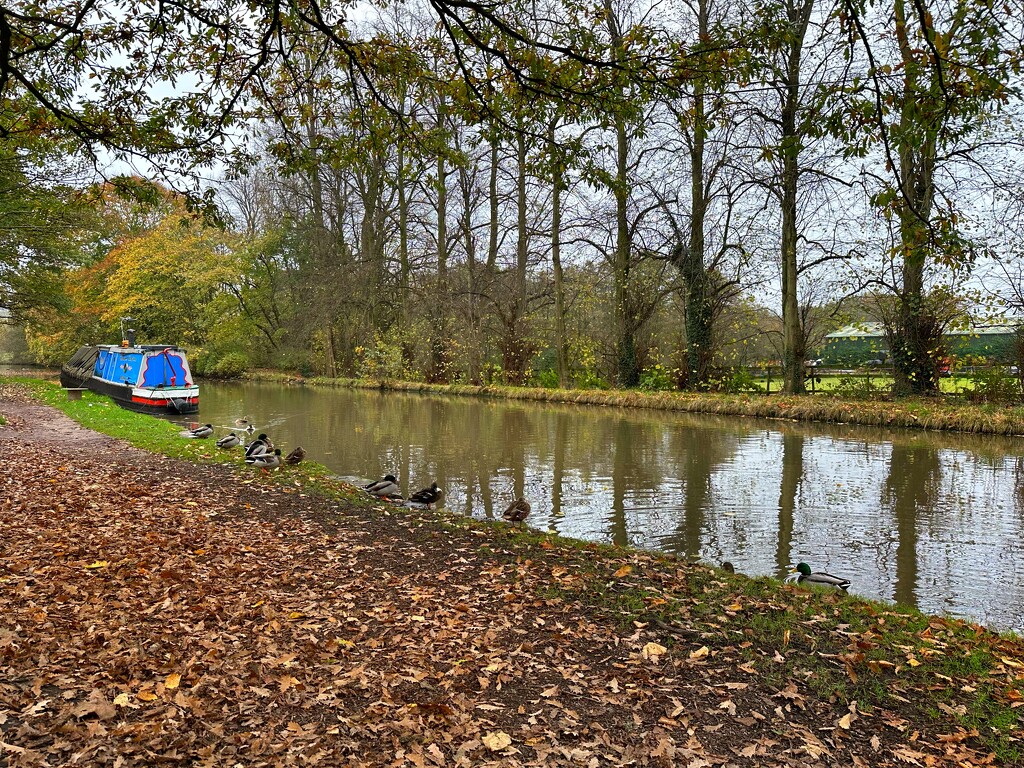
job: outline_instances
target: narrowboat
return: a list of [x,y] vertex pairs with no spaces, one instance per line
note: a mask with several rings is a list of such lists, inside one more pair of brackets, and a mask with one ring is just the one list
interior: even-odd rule
[[90,345],[81,347],[61,369],[60,380],[62,386],[70,388],[87,388],[99,394],[107,395],[118,405],[129,410],[152,414],[184,414],[199,411],[199,389],[192,376],[184,350],[175,345],[135,344],[134,331],[128,330],[120,345]]

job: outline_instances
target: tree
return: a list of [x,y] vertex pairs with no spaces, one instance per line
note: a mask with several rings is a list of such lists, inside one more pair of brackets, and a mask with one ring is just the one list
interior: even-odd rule
[[35,309],[59,306],[61,301],[59,273],[62,268],[84,263],[94,257],[99,235],[99,223],[90,194],[53,179],[56,175],[52,164],[56,159],[16,149],[9,144],[0,146],[0,309],[6,310],[10,322],[18,323]]
[[[1009,6],[962,0],[894,0],[881,6],[868,0],[845,0],[846,20],[862,45],[868,65],[866,95],[854,102],[854,111],[842,118],[836,132],[850,143],[852,154],[863,155],[876,146],[883,154],[885,171],[875,176],[880,189],[872,196],[872,204],[899,227],[896,249],[898,268],[891,286],[896,305],[885,330],[895,365],[895,394],[928,394],[937,392],[943,323],[940,311],[930,302],[926,277],[928,264],[968,265],[972,257],[972,247],[959,227],[960,213],[956,198],[957,169],[981,172],[982,144],[992,140],[984,134],[993,127],[993,112],[1013,95],[1011,74],[1020,70],[1020,21]],[[891,27],[879,17],[891,11],[894,23]]]

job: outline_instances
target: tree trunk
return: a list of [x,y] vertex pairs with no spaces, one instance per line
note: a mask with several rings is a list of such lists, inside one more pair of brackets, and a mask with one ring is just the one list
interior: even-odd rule
[[[629,147],[626,122],[621,113],[616,112],[614,119],[616,135],[616,172],[613,191],[616,205],[616,239],[613,259],[614,303],[613,307],[616,336],[616,384],[622,387],[634,387],[639,383],[640,375],[636,352],[634,320],[631,315],[628,295],[631,263],[631,246],[627,207],[629,194],[628,175],[628,153]],[[605,0],[605,8],[614,61],[621,61],[623,40],[610,0]]]
[[893,327],[887,330],[894,366],[894,395],[933,394],[938,393],[938,362],[941,346],[941,326],[926,305],[924,277],[929,248],[929,229],[935,192],[933,176],[936,162],[937,133],[934,121],[941,118],[923,114],[921,103],[930,104],[941,103],[936,81],[922,82],[928,76],[917,58],[913,42],[907,32],[906,11],[903,0],[894,3],[897,37],[903,61],[903,99],[898,130],[894,135],[900,163],[901,198],[899,205],[901,245],[901,285]]
[[799,6],[792,1],[787,4],[788,22],[793,34],[788,43],[784,96],[781,113],[782,198],[781,205],[782,230],[781,238],[783,343],[783,391],[791,395],[805,392],[804,362],[806,341],[799,310],[797,244],[797,200],[799,177],[799,158],[801,138],[797,128],[802,47],[814,0],[806,0]]
[[[713,317],[709,279],[705,266],[705,220],[708,203],[704,186],[704,157],[707,132],[704,83],[698,78],[694,82],[693,111],[693,132],[691,148],[691,212],[688,247],[680,254],[684,262],[680,265],[686,288],[687,380],[690,388],[696,390],[708,389],[713,355]],[[698,26],[701,40],[709,39],[708,0],[701,0],[698,5]]]
[[[447,169],[443,153],[439,153],[436,166],[437,219],[436,240],[437,249],[436,278],[430,309],[431,321],[430,356],[430,366],[429,377],[431,381],[438,382],[446,381],[448,377],[448,346],[446,316],[448,300],[447,267],[448,256],[447,213]],[[438,127],[443,129],[446,118],[446,104],[442,96],[438,104]]]
[[487,273],[492,274],[496,266],[498,247],[499,215],[499,205],[497,180],[498,176],[498,155],[499,145],[492,129],[492,136],[490,140],[490,162],[488,191],[489,209],[489,231],[488,248],[486,261]]
[[[563,274],[560,256],[561,196],[563,180],[562,165],[556,160],[553,164],[551,251],[555,298],[556,356],[559,387],[564,388],[568,386],[569,379],[568,360],[568,343],[565,322],[565,304]],[[555,123],[551,122],[549,133],[549,141],[553,154],[558,152],[555,142]]]

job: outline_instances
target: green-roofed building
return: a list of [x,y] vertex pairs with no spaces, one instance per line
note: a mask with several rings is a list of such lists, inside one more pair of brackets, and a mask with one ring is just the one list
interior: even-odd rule
[[[959,361],[972,357],[985,362],[1007,364],[1015,362],[1016,333],[1024,327],[1024,318],[1006,318],[999,320],[980,322],[968,328],[950,330],[944,336],[948,354]],[[824,366],[856,366],[890,363],[891,359],[882,324],[875,322],[863,322],[846,326],[826,336],[824,346],[819,356]]]

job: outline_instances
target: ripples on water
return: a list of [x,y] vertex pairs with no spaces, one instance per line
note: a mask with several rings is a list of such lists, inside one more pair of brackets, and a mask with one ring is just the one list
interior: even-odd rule
[[201,418],[232,430],[234,419],[247,415],[285,449],[301,444],[310,456],[347,480],[364,481],[394,472],[408,494],[436,480],[446,491],[449,509],[482,518],[496,518],[511,499],[522,493],[534,504],[530,524],[574,537],[659,550],[714,564],[728,558],[744,574],[783,576],[795,561],[851,578],[856,594],[913,605],[929,612],[949,612],[1001,628],[1024,628],[1024,447],[1019,439],[820,425],[583,406],[560,406],[469,398],[443,398],[371,391],[203,382]]

